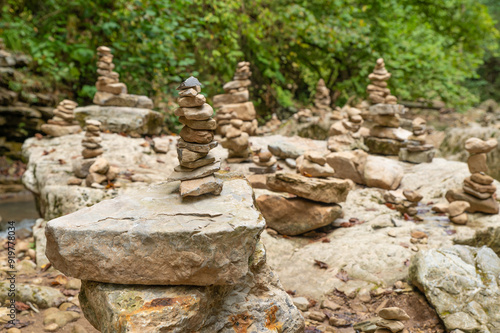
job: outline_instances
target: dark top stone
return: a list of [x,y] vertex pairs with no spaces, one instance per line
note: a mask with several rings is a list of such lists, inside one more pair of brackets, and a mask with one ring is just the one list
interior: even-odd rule
[[176,90],[182,90],[190,88],[197,86],[202,86],[198,79],[192,76],[190,76],[190,77],[180,84],[179,87],[176,88]]

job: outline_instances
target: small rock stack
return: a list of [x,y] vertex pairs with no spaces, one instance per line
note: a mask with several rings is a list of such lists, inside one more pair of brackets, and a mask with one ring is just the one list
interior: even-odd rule
[[375,333],[395,333],[403,331],[405,327],[403,321],[409,320],[410,318],[403,309],[396,307],[391,307],[389,308],[385,308],[380,310],[378,314],[382,319],[376,322],[375,325],[378,327]]
[[267,151],[263,152],[259,152],[252,157],[253,164],[254,163],[259,167],[251,167],[249,171],[257,173],[259,174],[272,173],[276,172],[277,167],[276,169],[277,160],[273,155],[271,152]]
[[275,113],[273,113],[271,119],[267,121],[265,125],[259,128],[258,127],[257,134],[260,135],[267,134],[275,131],[280,127],[281,123],[281,122]]
[[450,221],[456,224],[465,225],[468,221],[468,216],[466,212],[470,207],[469,203],[465,201],[454,201],[447,207],[446,211],[448,214]]
[[119,82],[119,74],[112,70],[116,67],[113,63],[113,56],[109,47],[103,46],[97,47],[97,50],[99,59],[97,63],[97,72],[100,76],[98,78],[96,83],[96,87],[98,92],[104,92],[114,94],[114,95],[127,94],[127,86],[123,83]]
[[[342,209],[338,204],[345,201],[350,190],[355,186],[351,180],[343,180],[335,178],[317,178],[291,173],[276,173],[267,176],[266,185],[269,190],[280,192],[285,192],[295,195],[288,197],[281,195],[262,195],[257,198],[257,204],[265,219],[268,226],[282,234],[289,235],[298,235],[330,224],[336,219],[343,215]],[[307,157],[321,163],[324,161],[316,154],[308,153]]]
[[390,89],[387,88],[387,82],[390,78],[391,74],[386,70],[385,65],[383,58],[378,58],[374,70],[369,76],[369,80],[371,81],[367,88],[368,98],[371,103],[376,104],[382,103],[383,104],[397,104],[397,98],[391,94]]
[[426,121],[418,116],[412,123],[412,130],[413,134],[408,138],[408,142],[406,147],[400,148],[399,153],[399,160],[418,164],[421,163],[431,163],[435,154],[434,146],[431,144],[426,144],[426,135],[427,131],[426,126]]
[[314,116],[312,111],[309,109],[300,109],[298,112],[293,115],[293,118],[299,122],[302,123],[308,122],[312,121],[313,116]]
[[102,139],[100,136],[101,128],[101,122],[94,120],[86,120],[86,129],[85,136],[82,140],[82,145],[84,148],[82,152],[82,156],[86,159],[93,158],[103,154],[103,150],[101,145]]
[[249,144],[249,134],[240,130],[244,122],[240,119],[231,119],[231,120],[226,133],[226,136],[221,142],[222,147],[228,149],[228,154],[227,163],[239,163],[248,160],[250,155]]
[[330,91],[327,87],[323,79],[320,79],[317,84],[315,96],[314,101],[314,107],[315,105],[314,113],[321,115],[324,115],[332,111],[330,106],[331,102]]
[[303,155],[296,159],[296,165],[298,170],[303,176],[320,178],[333,177],[335,173],[333,168],[328,164],[324,155],[319,152],[315,151],[308,151]]
[[113,56],[109,47],[103,46],[99,46],[97,49],[97,53],[99,58],[97,62],[97,72],[99,76],[96,83],[97,92],[96,93],[93,100],[94,104],[106,106],[133,107],[151,109],[153,108],[153,104],[152,100],[145,96],[134,95],[128,94],[127,86],[123,83],[119,82],[119,74],[114,71]]
[[403,105],[393,104],[377,104],[370,106],[369,111],[376,125],[370,129],[369,135],[365,138],[364,142],[371,153],[385,155],[398,155],[401,148],[405,146],[407,141],[413,133],[399,127],[400,121],[399,114],[403,113],[404,109]]
[[387,203],[392,204],[397,211],[404,215],[412,216],[416,216],[418,212],[417,208],[419,203],[423,198],[423,196],[417,192],[412,190],[404,190],[402,194],[403,194],[404,198],[400,196],[398,192],[393,191],[389,191],[384,194],[384,199]]
[[218,126],[217,133],[224,137],[229,127],[230,119],[241,119],[243,123],[240,129],[250,135],[255,135],[258,126],[255,109],[253,103],[249,101],[249,93],[248,88],[251,84],[250,78],[251,74],[249,62],[239,62],[234,76],[232,81],[226,83],[223,87],[225,94],[217,95],[213,97],[214,108],[218,108],[216,117],[215,118]]
[[193,196],[199,196],[203,194],[212,193],[218,196],[222,190],[222,181],[212,175],[220,169],[220,163],[210,151],[218,145],[214,138],[214,132],[216,125],[213,115],[213,109],[210,105],[206,103],[206,98],[201,93],[201,84],[195,77],[191,76],[178,87],[179,93],[178,103],[179,107],[174,113],[184,125],[180,133],[180,138],[177,144],[177,149],[179,164],[180,165],[174,168],[174,173],[170,176],[169,181],[181,180],[180,193],[182,197]]
[[488,171],[488,167],[486,163],[487,159],[487,154],[497,147],[498,143],[497,139],[491,139],[484,141],[478,138],[469,138],[465,144],[465,148],[470,155],[467,161],[468,167],[472,175],[464,180],[462,189],[449,190],[446,194],[446,198],[449,202],[460,201],[467,201],[471,206],[466,210],[471,213],[480,212],[491,214],[499,214],[499,205],[496,199],[496,187],[493,183],[494,179],[487,175]]
[[41,130],[48,135],[55,137],[71,134],[77,133],[81,131],[81,129],[77,121],[75,121],[74,110],[78,104],[73,101],[65,99],[59,103],[58,107],[53,111],[54,117],[48,120],[48,124],[44,124],[41,126]]
[[112,181],[116,178],[119,171],[118,167],[110,166],[108,161],[101,157],[100,157],[95,160],[95,162],[90,166],[88,174],[85,178],[85,185],[89,187],[98,188],[104,188],[103,184],[105,185]]
[[330,128],[327,146],[330,151],[335,152],[350,150],[363,147],[363,139],[359,131],[364,121],[361,115],[361,111],[357,108],[347,107],[347,119],[335,122]]

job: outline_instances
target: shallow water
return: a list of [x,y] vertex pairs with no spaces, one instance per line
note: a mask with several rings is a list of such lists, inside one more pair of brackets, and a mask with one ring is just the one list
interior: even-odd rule
[[[33,195],[29,194],[25,194],[23,195],[10,198],[6,198],[0,199],[0,215],[2,219],[2,225],[6,223],[6,221],[13,221],[20,222],[26,219],[30,220],[34,220],[40,217],[36,207],[35,201]],[[0,230],[2,229],[0,226]]]

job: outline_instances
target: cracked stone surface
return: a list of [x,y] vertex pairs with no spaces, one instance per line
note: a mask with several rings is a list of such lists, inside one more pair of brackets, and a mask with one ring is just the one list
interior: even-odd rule
[[230,179],[224,182],[224,188],[220,196],[206,197],[181,198],[178,192],[179,182],[157,184],[128,193],[48,222],[46,227],[47,243],[46,253],[53,266],[65,274],[79,279],[120,284],[167,285],[219,285],[234,284],[248,273],[248,259],[254,251],[259,236],[266,223],[255,208],[252,189],[245,179]]

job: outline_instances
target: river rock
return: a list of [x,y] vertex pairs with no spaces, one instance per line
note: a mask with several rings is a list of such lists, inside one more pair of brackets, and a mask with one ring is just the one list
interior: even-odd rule
[[330,179],[309,178],[298,174],[286,173],[276,173],[267,177],[267,184],[270,189],[274,191],[287,192],[291,193],[303,198],[315,201],[327,203],[339,203],[345,201],[350,190],[354,187],[354,183],[350,180]]
[[469,138],[465,143],[465,149],[471,154],[475,154],[488,153],[495,149],[498,145],[498,141],[494,138],[484,141],[478,138]]
[[431,163],[435,155],[435,150],[417,151],[410,151],[410,149],[406,148],[400,148],[399,153],[399,160],[417,164],[422,163]]
[[302,156],[297,159],[297,167],[300,173],[308,177],[316,177],[320,178],[329,177],[333,177],[335,173],[334,169],[330,165],[326,164],[322,165],[312,162],[308,159],[304,158],[306,156]]
[[211,175],[220,170],[220,161],[195,169],[185,168],[181,166],[177,166],[171,174],[167,180],[168,181],[186,180],[193,179],[202,178]]
[[477,173],[488,173],[487,159],[487,155],[485,153],[481,153],[481,154],[472,155],[468,158],[467,162],[469,169],[469,170],[472,174]]
[[364,175],[364,169],[368,155],[367,153],[361,150],[352,151],[334,152],[326,156],[328,164],[335,170],[334,176],[337,178],[346,179],[350,179],[358,184],[365,184]]
[[48,222],[46,229],[47,241],[47,256],[55,268],[67,275],[84,280],[98,281],[122,284],[171,285],[219,285],[234,284],[248,272],[248,259],[254,250],[257,239],[265,224],[261,216],[253,207],[252,189],[243,178],[225,181],[221,196],[183,199],[176,192],[179,186],[179,182],[165,183],[129,192],[114,199],[103,201],[93,206]]
[[199,196],[204,194],[211,193],[214,195],[220,195],[223,187],[222,180],[214,177],[215,176],[211,175],[206,177],[182,181],[180,187],[180,191],[181,197],[195,196]]
[[466,201],[470,204],[470,208],[467,209],[467,212],[471,213],[480,212],[490,214],[499,214],[499,204],[492,196],[485,200],[482,200],[464,192],[463,189],[452,189],[447,192],[445,196],[449,202],[460,201]]
[[145,332],[160,333],[166,330],[172,332],[229,333],[240,332],[271,333],[275,332],[292,333],[300,333],[304,331],[304,320],[300,312],[293,304],[289,296],[283,289],[275,273],[271,271],[265,262],[265,255],[255,255],[250,258],[250,272],[234,286],[208,286],[204,287],[184,286],[157,286],[119,285],[85,281],[80,292],[80,302],[85,316],[95,328],[102,332]]
[[387,158],[376,156],[368,156],[364,170],[364,177],[367,186],[373,187],[377,187],[388,190],[395,190],[399,185],[404,175],[403,167],[396,162]]
[[[39,308],[44,309],[58,306],[65,301],[66,297],[57,289],[51,287],[28,284],[24,284],[16,282],[16,290],[15,299],[25,303],[30,302],[38,306]],[[7,280],[0,282],[0,301],[3,303],[9,300],[8,293],[9,295],[10,282]]]
[[476,248],[467,246],[456,245],[449,248],[421,251],[413,258],[410,269],[410,277],[412,281],[426,296],[428,300],[433,306],[448,330],[460,329],[465,332],[497,332],[500,328],[500,258],[488,247]]
[[180,134],[181,137],[184,141],[192,143],[205,144],[209,144],[213,139],[214,135],[213,131],[199,130],[194,130],[186,126],[184,126],[181,131]]
[[206,120],[190,120],[185,117],[181,116],[180,118],[179,116],[179,121],[183,124],[193,129],[202,130],[214,130],[217,128],[217,124],[215,120],[216,119],[211,118]]
[[276,195],[261,195],[256,200],[258,208],[264,216],[267,226],[275,230],[284,235],[294,236],[331,224],[333,221],[342,216],[342,211],[340,206],[335,204],[323,204],[300,198],[286,198]]
[[370,136],[381,138],[403,141],[408,140],[408,139],[412,134],[413,133],[409,131],[402,128],[396,128],[381,126],[374,126],[374,127],[370,129]]

